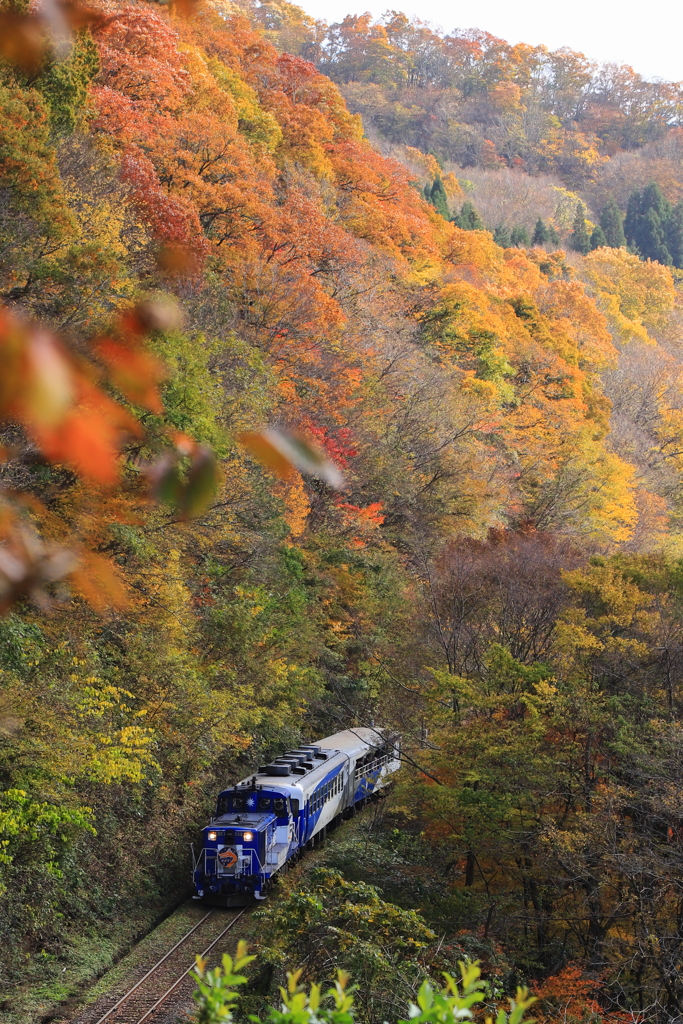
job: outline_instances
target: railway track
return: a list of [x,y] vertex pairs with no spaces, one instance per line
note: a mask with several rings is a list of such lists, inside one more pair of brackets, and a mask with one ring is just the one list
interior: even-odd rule
[[200,948],[203,959],[209,957],[224,937],[246,912],[247,907],[232,915],[226,923],[225,913],[215,909],[209,910],[159,959],[104,1012],[101,1000],[86,1014],[75,1017],[72,1024],[146,1024],[161,1021],[178,1001],[187,1002],[195,985],[189,975],[195,966],[195,955]]

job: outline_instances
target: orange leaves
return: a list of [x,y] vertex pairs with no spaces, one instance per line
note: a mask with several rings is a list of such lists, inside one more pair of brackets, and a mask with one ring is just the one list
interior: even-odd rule
[[128,602],[126,589],[120,576],[116,569],[108,559],[92,551],[87,551],[82,553],[71,575],[72,588],[83,597],[92,607],[101,612],[111,609],[122,609]]
[[76,381],[77,386],[76,399],[63,417],[53,427],[44,428],[29,420],[24,424],[35,439],[46,458],[55,463],[64,463],[72,465],[80,475],[99,483],[110,485],[115,483],[119,474],[118,457],[121,443],[126,434],[134,436],[142,434],[137,420],[80,374]]
[[129,400],[158,414],[162,412],[163,407],[155,384],[164,377],[163,366],[157,358],[139,348],[133,348],[109,338],[104,338],[96,343],[95,349],[99,357],[109,368],[111,380],[116,386]]
[[7,515],[0,531],[0,614],[6,614],[19,599],[28,599],[43,609],[50,608],[51,600],[45,588],[68,574],[75,568],[77,561],[75,554],[66,548],[46,543],[31,529],[13,522]]
[[539,1024],[552,1024],[559,1020],[565,1021],[570,1020],[582,1021],[589,1019],[597,1024],[625,1024],[634,1020],[634,1014],[630,1012],[610,1011],[601,1007],[596,996],[605,985],[602,981],[576,963],[570,963],[556,975],[551,975],[540,984],[532,986],[534,994],[539,1001]]
[[[141,424],[98,386],[99,369],[70,352],[63,341],[42,326],[22,320],[0,306],[0,420],[19,422],[47,460],[71,466],[86,481],[112,486],[118,480],[121,444],[126,436],[143,437]],[[126,593],[115,569],[106,559],[88,550],[81,554],[46,542],[19,522],[12,507],[18,504],[18,496],[7,494],[5,521],[0,523],[0,615],[9,609],[24,597],[47,609],[51,600],[45,588],[70,573],[75,589],[97,610],[122,607]],[[160,415],[164,410],[156,387],[165,374],[161,362],[144,348],[144,338],[150,331],[169,329],[180,323],[176,307],[159,299],[142,302],[121,315],[111,336],[100,337],[93,342],[93,351],[108,371],[109,379],[129,400]],[[175,448],[146,471],[156,497],[170,504],[183,520],[203,513],[215,492],[219,475],[213,452],[182,434],[174,436]]]
[[174,303],[164,300],[147,300],[124,312],[119,319],[120,338],[105,337],[95,340],[94,349],[99,359],[107,366],[111,381],[124,396],[134,403],[158,414],[164,411],[157,388],[158,383],[166,377],[166,370],[160,360],[145,349],[142,342],[143,337],[151,331],[170,330],[180,325],[179,311]]
[[120,441],[125,433],[136,434],[139,429],[133,417],[97,388],[88,375],[87,368],[76,361],[59,339],[43,328],[23,322],[5,310],[0,310],[0,417],[19,421],[47,459],[52,461],[70,463],[81,474],[100,483],[113,483],[118,474],[117,460]]
[[41,64],[45,48],[45,39],[43,26],[35,16],[7,11],[1,11],[0,16],[0,57],[27,72],[34,72]]
[[71,31],[88,26],[93,26],[104,19],[102,13],[79,3],[54,0],[43,0],[36,13],[25,13],[12,10],[0,11],[0,57],[28,73],[36,73],[50,49],[56,49],[61,56],[69,44]]
[[[0,311],[0,417],[20,422],[48,460],[72,465],[80,475],[102,484],[114,484],[119,474],[118,460],[120,447],[125,435],[140,436],[141,428],[133,416],[96,386],[96,368],[75,358],[57,337],[42,327],[24,322],[4,309]],[[126,313],[120,322],[119,338],[99,338],[94,345],[95,352],[109,370],[110,379],[128,399],[157,413],[163,412],[156,386],[164,374],[162,363],[144,349],[141,339],[148,330],[172,325],[172,314],[164,304],[147,302]]]
[[303,436],[272,429],[259,432],[246,432],[241,434],[239,439],[246,448],[267,468],[283,479],[293,478],[296,470],[322,480],[335,489],[341,489],[344,485],[343,477],[337,466]]

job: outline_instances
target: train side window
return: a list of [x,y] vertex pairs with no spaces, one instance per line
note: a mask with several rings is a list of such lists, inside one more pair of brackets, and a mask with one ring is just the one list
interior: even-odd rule
[[299,803],[298,799],[294,799],[290,798],[290,802],[291,812],[294,817],[298,816],[299,812]]
[[259,810],[271,810],[271,802],[270,798],[264,797],[260,797],[258,807],[259,805]]

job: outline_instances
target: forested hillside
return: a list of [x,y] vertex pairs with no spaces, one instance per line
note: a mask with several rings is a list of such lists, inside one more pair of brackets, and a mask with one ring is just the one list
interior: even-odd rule
[[389,141],[431,152],[465,167],[520,167],[530,173],[556,171],[571,188],[593,179],[610,157],[668,141],[674,129],[674,152],[660,151],[676,160],[683,115],[683,88],[680,82],[648,81],[627,65],[600,64],[566,47],[551,52],[546,46],[513,45],[481,29],[453,29],[449,34],[395,10],[374,21],[370,14],[352,15],[333,25],[315,21],[289,3],[245,1],[245,5],[276,43],[315,62],[332,80],[341,83],[351,106],[361,110],[374,129]]
[[[614,227],[615,207],[630,215],[638,192],[655,183],[664,192],[645,206],[656,213],[655,238],[643,236],[635,224],[627,225],[626,241],[640,256],[683,267],[683,215],[681,175],[683,99],[681,82],[647,81],[628,65],[600,64],[564,46],[554,52],[543,46],[513,45],[481,29],[453,29],[449,34],[394,10],[374,22],[369,14],[351,16],[331,25],[308,18],[303,11],[284,2],[242,2],[276,44],[311,60],[339,84],[351,110],[361,114],[367,131],[383,151],[393,153],[419,173],[426,173],[415,150],[435,157],[443,170],[460,175],[460,189],[454,180],[451,199],[473,201],[487,229],[498,230],[500,244],[525,244],[563,241],[582,252],[606,244],[624,244]],[[580,200],[588,206],[589,217],[601,230],[577,244],[570,234]],[[676,209],[673,221],[662,205],[670,201]]]
[[[465,953],[482,957],[491,977],[537,981],[546,1020],[561,1020],[566,992],[586,994],[579,1019],[618,1020],[630,1009],[661,1022],[682,1012],[681,945],[683,581],[679,533],[683,502],[683,419],[680,278],[672,250],[661,261],[615,237],[579,248],[611,199],[619,219],[632,192],[631,229],[676,221],[681,194],[678,88],[605,75],[601,93],[576,55],[531,53],[485,36],[443,39],[398,17],[382,28],[349,19],[309,52],[318,30],[297,8],[182,7],[107,2],[74,16],[72,37],[40,53],[29,12],[0,5],[0,377],[2,499],[0,566],[0,977],[3,988],[39,987],[46,1007],[71,992],[85,937],[106,937],[104,957],[117,954],[115,924],[143,908],[159,914],[183,891],[191,841],[217,790],[286,746],[372,719],[402,729],[408,761],[388,832],[338,867],[398,935],[395,956],[382,947],[381,994],[368,975],[364,1020],[384,1020],[406,979],[452,966]],[[462,219],[476,171],[491,195],[539,182],[530,172],[553,171],[562,221],[542,179],[536,198],[492,224]],[[340,899],[333,881],[316,894],[321,915],[278,941],[294,961]],[[492,228],[521,226],[531,210],[558,238],[493,240]],[[411,118],[437,132],[457,91],[459,126],[448,145],[414,135]],[[470,168],[456,141],[483,124]],[[398,146],[392,157],[369,142],[363,124]],[[387,886],[380,908],[367,883]],[[424,68],[411,59],[424,42]]]

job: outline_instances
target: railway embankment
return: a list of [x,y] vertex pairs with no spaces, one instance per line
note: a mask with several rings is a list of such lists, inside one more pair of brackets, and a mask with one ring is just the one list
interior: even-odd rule
[[[239,910],[218,908],[214,911],[189,898],[161,920],[150,920],[145,929],[145,917],[129,921],[128,941],[122,932],[117,938],[126,952],[112,964],[115,938],[94,937],[90,973],[79,982],[71,977],[64,1001],[50,1005],[36,990],[28,994],[18,1013],[6,1018],[6,1024],[136,1024],[166,1024],[192,1012],[194,984],[186,973],[197,954],[206,954],[209,964],[219,963],[223,952],[233,952],[238,940],[244,939],[257,948],[264,940],[262,923],[249,910],[236,920]],[[284,875],[269,898],[268,906],[286,898],[320,861],[331,846],[354,831],[360,821],[368,821],[373,811],[368,808],[357,820],[348,822],[329,835],[324,845],[310,852]]]

